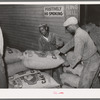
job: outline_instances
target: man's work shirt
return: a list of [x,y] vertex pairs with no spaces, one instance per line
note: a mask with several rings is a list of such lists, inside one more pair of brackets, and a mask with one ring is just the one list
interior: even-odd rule
[[97,49],[93,41],[87,32],[83,30],[80,28],[79,27],[76,31],[74,39],[75,39],[75,44],[74,53],[76,57],[77,57],[81,56],[82,60],[85,60],[92,56],[95,52],[96,54]]
[[50,32],[47,40],[47,38],[44,38],[44,36],[41,36],[39,39],[39,50],[44,51],[50,51],[58,49],[56,47],[56,43],[59,42],[59,38],[60,39],[56,33],[52,33]]
[[[80,28],[78,28],[75,33],[73,40],[71,40],[71,46],[73,47],[74,45],[74,55],[72,59],[72,61],[70,65],[72,67],[73,67],[81,60],[85,60],[89,58],[95,53],[96,53],[97,49],[95,45],[94,44],[93,40],[92,40],[87,32]],[[61,49],[62,52],[64,52],[64,49],[67,48],[68,50],[67,45],[66,47]]]

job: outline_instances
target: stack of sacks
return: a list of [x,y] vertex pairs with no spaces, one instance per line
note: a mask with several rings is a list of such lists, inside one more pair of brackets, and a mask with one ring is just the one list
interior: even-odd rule
[[92,23],[88,23],[90,24],[86,24],[80,27],[89,33],[95,26],[96,28],[96,25]]
[[24,71],[16,74],[10,77],[9,78],[9,88],[59,88],[60,86],[60,84],[59,84],[49,75],[47,73],[41,72],[37,70],[26,70],[28,71]]
[[[53,59],[51,55],[52,55],[51,52],[47,52],[42,54],[40,51],[35,51],[27,50],[23,53],[22,54],[19,50],[12,48],[7,48],[6,50],[5,57],[5,61],[7,65],[8,76],[9,78],[8,77],[9,84],[9,88],[59,88],[60,86],[60,84],[59,84],[49,75],[45,73],[41,72],[37,70],[32,70],[30,69],[29,71],[29,68],[38,69],[43,69],[48,68],[49,65],[49,69],[50,68],[53,68],[50,66],[56,67],[63,63],[65,61],[59,56],[57,56],[57,58],[58,59]],[[50,65],[48,64],[53,61],[52,65]],[[22,59],[23,57],[27,57],[27,60],[26,58]],[[54,52],[56,55],[58,54],[56,53],[58,52]],[[44,63],[47,61],[49,63]],[[57,64],[55,63],[58,62]],[[27,63],[28,61],[28,65]]]
[[[68,67],[64,67],[63,69],[64,73],[60,75],[61,80],[63,85],[62,88],[77,88],[79,83],[81,73],[83,69],[83,65],[82,64],[78,64],[73,70],[70,66]],[[69,64],[72,62],[73,54],[73,52],[69,52],[67,55],[67,60]]]
[[17,49],[8,47],[7,46],[4,59],[7,66],[8,77],[9,76],[14,75],[15,73],[26,70],[28,69],[25,67],[24,66],[20,58],[19,58],[22,54],[22,52]]
[[99,53],[100,53],[100,27],[99,27],[92,23],[88,23],[90,24],[83,25],[82,28],[87,31],[94,42],[97,48]]
[[52,55],[50,51],[43,53],[41,51],[37,51],[27,50],[23,53],[23,56],[21,58],[24,65],[25,66],[28,68],[37,69],[50,69],[55,68],[62,64],[63,62],[64,64],[64,59],[61,57],[59,55],[56,51],[53,52],[57,58],[57,59],[52,58]]

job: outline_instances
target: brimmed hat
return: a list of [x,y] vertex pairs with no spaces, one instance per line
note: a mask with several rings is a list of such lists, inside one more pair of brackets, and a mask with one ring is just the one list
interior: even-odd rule
[[63,26],[67,27],[68,26],[74,24],[74,25],[78,23],[78,21],[76,17],[70,17],[64,22]]
[[40,23],[39,28],[42,27],[47,26],[47,24],[41,24]]

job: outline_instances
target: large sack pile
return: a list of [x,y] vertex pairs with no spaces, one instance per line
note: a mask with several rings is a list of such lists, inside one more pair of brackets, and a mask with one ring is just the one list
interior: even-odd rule
[[60,86],[60,84],[59,84],[49,75],[45,73],[41,72],[37,70],[26,70],[28,71],[21,72],[10,77],[9,78],[9,88],[59,88]]
[[29,70],[30,68],[33,69],[45,69],[54,68],[58,66],[64,62],[64,60],[59,56],[58,56],[57,52],[54,52],[57,58],[58,59],[53,59],[52,57],[52,53],[50,52],[43,53],[43,54],[39,51],[26,50],[26,51],[22,53],[22,52],[14,48],[7,47],[5,54],[5,62],[7,66],[8,77],[9,83],[9,88],[57,88],[61,85],[59,84],[49,75],[45,73],[35,70]]
[[63,62],[64,64],[64,59],[58,55],[58,54],[54,52],[54,53],[57,58],[57,59],[52,58],[52,56],[51,52],[47,51],[49,52],[46,52],[43,54],[39,51],[26,50],[23,54],[23,56],[21,58],[23,63],[27,68],[38,69],[50,69],[55,68],[62,64]]
[[100,27],[99,27],[92,23],[88,23],[90,24],[83,25],[82,28],[87,31],[94,42],[97,47],[99,54],[100,52]]

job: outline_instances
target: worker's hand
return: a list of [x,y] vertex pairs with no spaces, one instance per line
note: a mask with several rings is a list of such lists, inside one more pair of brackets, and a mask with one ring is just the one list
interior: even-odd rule
[[33,51],[40,57],[46,57],[47,56],[46,52],[40,51]]
[[58,59],[57,58],[55,55],[52,55],[53,60],[54,59]]
[[67,66],[65,67],[69,67],[69,65],[68,61],[65,61],[62,65],[63,67]]
[[54,50],[54,54],[57,55],[61,54],[60,53],[60,51],[58,50]]
[[59,48],[63,46],[65,44],[61,41],[55,45],[57,46],[55,47]]
[[59,48],[63,46],[63,43],[60,43],[56,45],[56,48]]

